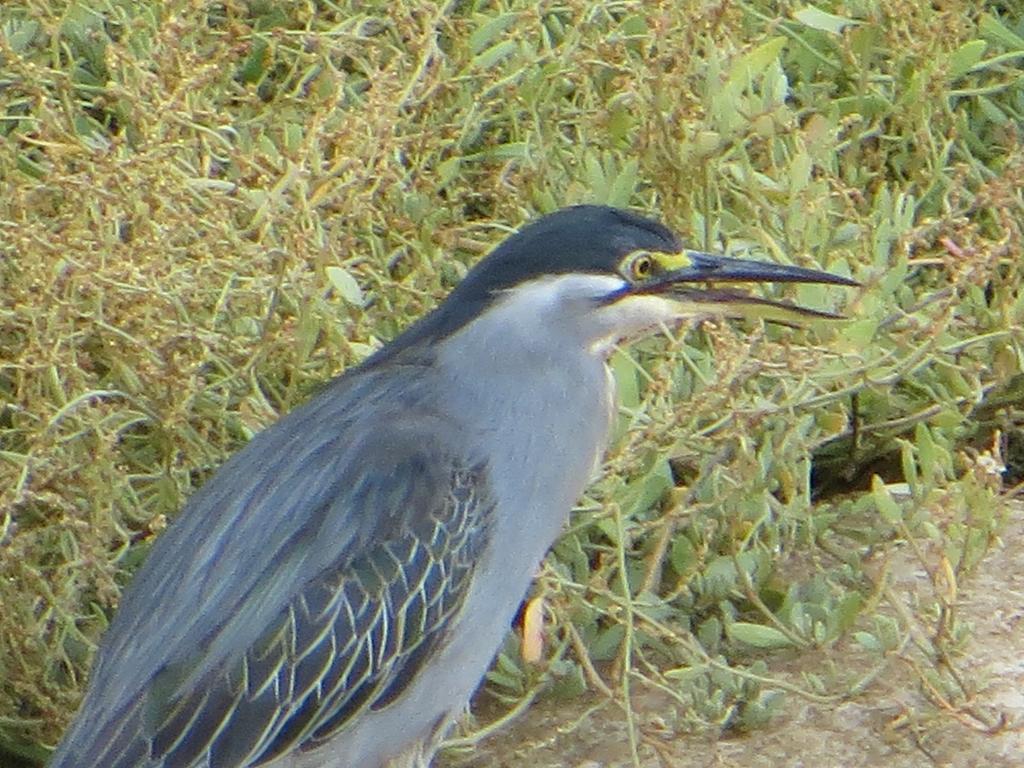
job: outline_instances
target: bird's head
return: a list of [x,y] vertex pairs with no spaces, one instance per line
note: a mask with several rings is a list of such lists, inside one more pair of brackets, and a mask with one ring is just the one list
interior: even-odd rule
[[751,295],[731,287],[737,283],[815,283],[855,286],[857,282],[841,276],[806,268],[733,258],[687,249],[673,232],[660,223],[626,210],[606,206],[584,205],[563,209],[533,222],[508,238],[473,268],[439,308],[399,340],[401,346],[442,340],[485,317],[511,328],[524,324],[566,331],[593,348],[608,349],[619,340],[632,338],[677,319],[703,315],[753,316],[795,325],[805,318],[837,316],[830,313]]
[[552,322],[577,321],[583,334],[599,344],[609,344],[677,319],[708,314],[761,317],[771,321],[794,324],[805,318],[837,317],[830,313],[756,296],[728,287],[740,283],[814,283],[854,286],[858,283],[845,277],[807,268],[727,257],[686,249],[677,235],[662,224],[629,211],[605,206],[586,205],[564,209],[533,222],[506,240],[471,270],[446,303],[483,312],[503,304],[514,311],[538,313],[550,307]]

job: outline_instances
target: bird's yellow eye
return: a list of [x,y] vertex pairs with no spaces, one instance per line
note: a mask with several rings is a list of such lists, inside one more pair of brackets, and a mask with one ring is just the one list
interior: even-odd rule
[[649,277],[653,271],[654,265],[652,258],[649,254],[641,253],[633,256],[629,266],[630,273],[634,279],[643,279]]

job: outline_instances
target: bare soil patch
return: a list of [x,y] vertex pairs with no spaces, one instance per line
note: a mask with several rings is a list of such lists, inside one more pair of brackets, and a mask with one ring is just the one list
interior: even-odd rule
[[[1015,504],[1001,540],[962,587],[958,602],[959,617],[971,626],[971,635],[957,666],[975,694],[968,704],[950,712],[927,695],[910,665],[899,659],[856,699],[833,705],[811,703],[789,694],[781,715],[761,730],[717,739],[675,733],[663,714],[665,704],[650,696],[638,696],[633,705],[645,737],[641,752],[643,765],[683,768],[870,768],[915,768],[929,766],[959,768],[1024,766],[1024,547],[1024,504]],[[478,745],[472,754],[453,754],[440,762],[448,768],[501,768],[524,765],[533,768],[598,768],[630,764],[629,734],[620,708],[594,698],[569,702],[542,701],[511,726]],[[862,674],[871,668],[863,656],[839,645],[818,654],[798,654],[780,667],[797,681],[803,671],[818,671],[826,664],[863,666]],[[911,602],[927,588],[927,576],[907,558],[897,566],[895,588]],[[987,733],[964,714],[966,708],[1003,727]]]

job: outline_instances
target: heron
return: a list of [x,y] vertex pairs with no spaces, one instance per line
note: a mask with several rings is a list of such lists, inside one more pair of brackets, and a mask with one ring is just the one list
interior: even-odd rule
[[743,293],[735,283],[809,283],[854,286],[850,278],[803,267],[740,259],[689,249],[666,225],[629,210],[588,204],[563,209],[524,226],[476,264],[438,307],[254,438],[212,475],[159,537],[127,590],[99,646],[83,703],[49,765],[57,768],[424,768],[450,726],[463,712],[505,637],[538,567],[584,490],[600,469],[616,410],[608,359],[615,347],[691,317],[753,307],[796,319],[829,313]]

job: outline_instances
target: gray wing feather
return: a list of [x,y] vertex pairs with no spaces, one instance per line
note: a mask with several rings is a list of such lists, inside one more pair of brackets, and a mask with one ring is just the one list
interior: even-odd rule
[[[83,707],[51,767],[257,766],[289,750],[309,748],[332,736],[364,710],[384,708],[411,682],[460,607],[485,540],[491,505],[485,467],[460,456],[461,437],[452,425],[424,406],[414,381],[374,381],[367,375],[344,387],[346,379],[256,438],[201,490],[157,544],[130,589],[105,639]],[[370,425],[350,416],[353,412],[374,414]]]

